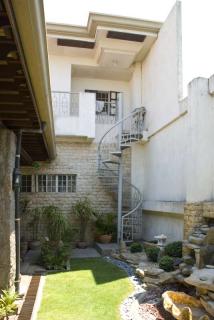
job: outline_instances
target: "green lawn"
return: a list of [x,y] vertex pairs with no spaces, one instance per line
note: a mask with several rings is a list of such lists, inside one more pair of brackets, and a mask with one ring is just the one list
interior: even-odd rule
[[71,263],[72,271],[47,275],[43,294],[42,303],[38,315],[37,320],[116,320],[120,319],[119,312],[119,306],[123,300],[134,290],[125,272],[113,265],[105,261],[101,258],[92,258],[90,259],[73,259]]

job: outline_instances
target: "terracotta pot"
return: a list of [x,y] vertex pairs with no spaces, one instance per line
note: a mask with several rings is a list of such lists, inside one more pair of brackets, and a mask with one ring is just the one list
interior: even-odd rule
[[100,235],[99,238],[99,242],[104,243],[110,243],[112,240],[112,235],[106,235],[108,234],[104,235]]
[[77,247],[81,249],[84,249],[88,247],[88,243],[84,241],[81,241],[77,242]]
[[29,243],[29,247],[31,250],[35,250],[39,248],[41,245],[40,241],[36,240],[31,241]]
[[20,255],[22,259],[25,255],[28,249],[28,242],[26,241],[22,241],[20,244]]

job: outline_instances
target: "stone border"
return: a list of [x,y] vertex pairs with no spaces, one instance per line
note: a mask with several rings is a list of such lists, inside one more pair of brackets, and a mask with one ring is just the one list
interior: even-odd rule
[[42,275],[41,276],[39,286],[37,292],[35,301],[32,313],[30,320],[35,320],[37,319],[37,315],[41,305],[43,294],[43,290],[45,282],[45,274],[44,274]]

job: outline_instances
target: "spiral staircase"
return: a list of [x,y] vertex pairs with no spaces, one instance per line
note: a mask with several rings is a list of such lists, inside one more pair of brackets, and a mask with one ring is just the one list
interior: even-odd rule
[[104,134],[99,143],[98,148],[98,174],[101,181],[106,190],[111,193],[115,200],[117,200],[118,210],[117,220],[118,226],[118,232],[117,239],[119,244],[121,240],[127,242],[131,242],[138,239],[142,236],[142,195],[139,189],[131,183],[124,174],[125,165],[124,164],[126,149],[130,148],[132,144],[143,139],[143,130],[145,111],[145,107],[137,108],[124,118],[122,116],[122,104],[121,99],[118,102],[118,109],[117,122]]

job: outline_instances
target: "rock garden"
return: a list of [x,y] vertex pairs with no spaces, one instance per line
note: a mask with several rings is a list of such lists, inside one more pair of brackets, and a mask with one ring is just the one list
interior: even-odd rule
[[214,267],[213,263],[214,245],[214,226],[202,225],[193,231],[188,240],[183,242],[179,241],[166,244],[166,237],[163,235],[156,237],[155,241],[148,242],[134,243],[127,247],[122,243],[119,251],[112,253],[112,258],[126,263],[132,269],[132,277],[135,276],[138,281],[138,285],[135,292],[129,301],[129,307],[127,307],[127,300],[124,302],[126,306],[126,314],[123,319],[152,319],[213,319],[214,315]]

